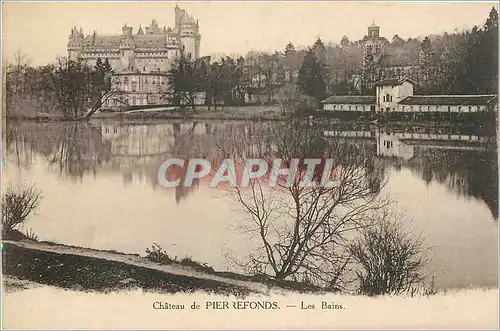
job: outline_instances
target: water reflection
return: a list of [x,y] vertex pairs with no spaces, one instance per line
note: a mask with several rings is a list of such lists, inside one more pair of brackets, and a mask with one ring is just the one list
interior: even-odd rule
[[[257,138],[265,134],[270,124],[257,122],[217,121],[174,121],[165,123],[154,122],[141,124],[121,122],[75,123],[50,123],[40,124],[31,122],[7,123],[7,136],[6,153],[7,161],[19,168],[31,168],[35,155],[41,156],[49,163],[49,171],[58,172],[62,177],[81,180],[86,175],[98,176],[109,171],[121,173],[124,186],[131,186],[134,182],[147,183],[154,189],[158,188],[157,171],[161,161],[168,157],[189,158],[209,158],[220,157],[221,150],[228,154],[241,153],[255,147]],[[352,153],[358,155],[360,160],[369,162],[369,177],[375,191],[388,170],[409,169],[427,183],[436,182],[446,186],[458,194],[483,200],[488,206],[494,218],[498,219],[498,167],[494,136],[476,130],[453,128],[444,129],[359,127],[338,127],[332,128],[317,127],[327,139],[345,139],[352,147]],[[188,188],[176,187],[175,198],[178,203],[199,190],[196,185]]]
[[111,158],[111,142],[102,138],[99,128],[87,123],[76,123],[72,122],[39,124],[31,122],[13,124],[7,124],[6,145],[6,154],[7,160],[23,168],[30,168],[33,164],[34,155],[38,154],[47,160],[51,171],[57,172],[65,178],[76,179],[83,179],[84,175],[89,174],[96,175],[98,170]]

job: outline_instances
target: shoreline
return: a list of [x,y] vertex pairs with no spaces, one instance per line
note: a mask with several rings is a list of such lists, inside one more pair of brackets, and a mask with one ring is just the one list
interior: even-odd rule
[[[250,295],[261,295],[268,296],[273,292],[319,295],[331,294],[352,295],[304,283],[289,281],[280,281],[264,276],[249,276],[232,272],[216,271],[208,267],[199,269],[197,265],[184,265],[177,261],[167,264],[155,262],[144,256],[119,252],[112,250],[103,250],[45,242],[39,242],[26,239],[2,241],[2,282],[6,292],[12,292],[45,285],[72,291],[107,293],[140,289],[146,292],[163,293],[167,294],[203,292],[219,295],[243,297]],[[441,295],[466,289],[456,289],[443,289],[431,295],[420,294],[415,297]],[[477,287],[478,290],[498,290],[498,287]],[[356,295],[356,296],[369,298],[368,296]]]
[[280,281],[260,276],[248,276],[231,272],[201,270],[193,266],[185,266],[177,262],[166,264],[157,263],[137,254],[129,254],[113,251],[108,251],[43,242],[25,240],[2,240],[2,275],[16,278],[21,280],[59,287],[71,290],[107,292],[140,288],[146,291],[156,291],[162,293],[194,292],[200,290],[216,294],[245,296],[251,294],[257,294],[268,295],[271,290],[277,290],[292,291],[302,293],[329,293],[326,289],[306,284],[289,281]]
[[[93,121],[129,121],[134,122],[164,120],[182,120],[186,121],[207,120],[230,121],[260,121],[277,122],[286,120],[288,117],[275,106],[255,106],[219,107],[215,110],[208,110],[206,106],[199,107],[194,110],[188,109],[183,111],[175,110],[157,111],[137,110],[126,112],[99,112],[88,118],[74,118],[52,113],[29,112],[22,114],[4,114],[6,121],[13,122],[58,123],[77,123]],[[479,120],[471,125],[459,120],[454,121],[447,119],[440,120],[429,118],[412,119],[392,118],[374,120],[363,116],[357,117],[352,116],[344,117],[338,114],[325,113],[321,109],[313,112],[305,114],[297,118],[303,121],[309,121],[308,115],[312,115],[312,122],[316,125],[341,124],[387,126],[413,126],[446,128],[451,127],[473,127],[477,129],[490,131],[491,123]]]

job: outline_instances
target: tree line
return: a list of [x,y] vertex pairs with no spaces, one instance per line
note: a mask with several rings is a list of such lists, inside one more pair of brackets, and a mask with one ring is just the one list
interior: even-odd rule
[[[422,41],[412,38],[405,40],[396,34],[391,41],[384,38],[380,39],[384,49],[401,57],[403,63],[389,63],[384,52],[378,60],[367,60],[363,58],[363,40],[352,42],[344,35],[339,45],[326,44],[319,38],[309,48],[297,50],[292,43],[288,43],[283,51],[277,51],[273,54],[251,52],[244,58],[233,59],[229,57],[214,62],[200,61],[198,65],[183,58],[174,63],[169,75],[172,88],[177,102],[181,99],[186,99],[186,103],[192,103],[183,96],[195,91],[207,93],[207,104],[241,105],[248,102],[273,103],[280,103],[285,95],[300,92],[302,101],[309,98],[317,102],[329,95],[373,94],[372,84],[380,79],[409,77],[418,82],[418,94],[479,94],[496,93],[498,77],[498,13],[493,7],[484,25],[466,31],[425,37]],[[260,97],[252,99],[252,94]]]
[[87,110],[101,105],[104,101],[103,97],[111,88],[111,77],[113,70],[108,60],[98,59],[95,66],[90,66],[84,61],[74,61],[64,57],[58,58],[54,63],[44,66],[32,67],[26,55],[19,51],[15,54],[13,63],[7,63],[5,91],[7,114],[22,114],[26,111],[34,109],[43,113],[49,113],[58,112],[67,117],[76,118],[84,116]]
[[[269,104],[279,104],[284,111],[289,111],[291,103],[297,105],[299,109],[311,108],[328,95],[373,94],[372,84],[379,79],[410,77],[418,83],[417,94],[484,94],[497,92],[498,70],[498,12],[492,8],[484,24],[466,31],[425,37],[422,41],[412,38],[405,40],[396,34],[391,41],[381,37],[383,48],[398,54],[409,55],[413,60],[410,70],[387,66],[384,53],[379,61],[367,61],[363,57],[363,40],[352,42],[345,35],[337,46],[331,43],[325,45],[319,37],[311,46],[304,49],[298,49],[290,42],[282,50],[271,53],[250,51],[246,56],[225,57],[215,60],[207,57],[192,61],[182,55],[173,62],[168,73],[168,85],[163,90],[172,104],[194,108],[198,92],[205,92],[205,104],[210,108],[222,105]],[[81,61],[71,61],[66,58],[59,58],[55,64],[38,67],[31,67],[25,56],[19,53],[6,66],[6,88],[7,110],[32,108],[49,113],[56,109],[71,117],[83,116],[86,109],[91,108],[95,111],[102,103],[111,88],[110,79],[112,69],[108,61],[98,59],[96,66],[91,67]]]

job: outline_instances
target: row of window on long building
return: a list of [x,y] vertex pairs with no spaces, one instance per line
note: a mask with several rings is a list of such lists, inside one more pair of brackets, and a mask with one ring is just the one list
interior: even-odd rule
[[[484,106],[423,106],[401,106],[401,111],[415,112],[416,111],[423,112],[427,111],[429,112],[436,111],[443,112],[447,111],[449,112],[453,111],[464,112],[469,112],[480,111],[484,110]],[[370,109],[370,106],[362,105],[333,105],[333,110],[366,111]],[[396,109],[392,107],[392,111],[395,111]]]

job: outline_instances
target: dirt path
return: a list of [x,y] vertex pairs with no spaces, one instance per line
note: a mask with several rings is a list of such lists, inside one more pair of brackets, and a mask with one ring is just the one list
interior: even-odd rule
[[190,268],[177,265],[161,265],[150,261],[145,258],[136,255],[116,253],[105,251],[95,250],[87,248],[73,247],[62,245],[55,245],[35,242],[21,241],[14,241],[4,240],[3,243],[23,248],[52,253],[68,255],[73,255],[123,263],[133,266],[140,267],[163,272],[172,275],[190,277],[204,280],[214,281],[229,285],[245,288],[253,292],[261,293],[265,294],[269,292],[269,288],[264,284],[253,282],[240,280],[230,279],[197,271]]

